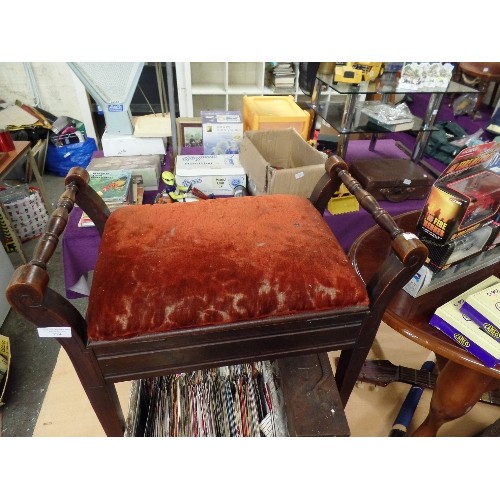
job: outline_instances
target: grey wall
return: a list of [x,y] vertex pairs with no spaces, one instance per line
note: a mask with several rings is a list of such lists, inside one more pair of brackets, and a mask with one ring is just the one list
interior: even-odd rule
[[88,101],[88,96],[84,87],[65,62],[51,62],[47,63],[37,62],[26,64],[22,62],[0,62],[0,99],[12,105],[17,100],[32,106],[38,106],[56,116],[69,116],[83,122],[88,136],[96,138]]

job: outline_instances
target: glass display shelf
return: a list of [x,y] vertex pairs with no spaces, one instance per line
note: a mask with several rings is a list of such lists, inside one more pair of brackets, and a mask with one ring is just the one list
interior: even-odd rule
[[[313,107],[314,111],[327,123],[341,133],[347,134],[362,133],[394,133],[395,131],[390,128],[385,128],[369,121],[367,117],[363,115],[360,106],[356,110],[356,115],[350,128],[342,128],[341,124],[344,111],[344,102],[335,102],[328,100],[320,101],[318,105]],[[408,132],[418,132],[424,129],[424,123],[421,118],[414,116],[412,127],[406,130]],[[427,129],[432,131],[438,129],[434,126]],[[373,103],[373,101],[367,101],[367,103]]]
[[429,100],[425,115],[421,117],[414,117],[413,124],[408,130],[417,133],[416,143],[411,155],[412,161],[419,162],[422,158],[430,135],[435,129],[434,122],[444,95],[449,94],[478,93],[478,90],[451,80],[446,87],[423,87],[415,88],[400,85],[398,73],[391,73],[387,72],[372,81],[354,84],[348,83],[340,83],[317,76],[314,90],[309,105],[315,114],[314,123],[318,116],[339,132],[337,151],[338,156],[345,158],[349,138],[350,134],[362,132],[374,134],[371,149],[375,147],[377,134],[398,132],[390,127],[382,127],[374,124],[364,119],[362,109],[364,102],[373,104],[373,100],[366,101],[366,96],[377,95],[377,101],[385,104],[390,102],[390,96],[410,94],[429,94]]
[[399,73],[385,73],[372,81],[354,84],[329,81],[321,77],[316,77],[316,91],[325,94],[338,94],[342,95],[351,94],[363,94],[367,95],[374,94],[382,95],[407,94],[421,94],[425,93],[429,94],[478,93],[478,90],[463,84],[452,81],[445,87],[425,87],[413,88],[401,86],[399,80]]

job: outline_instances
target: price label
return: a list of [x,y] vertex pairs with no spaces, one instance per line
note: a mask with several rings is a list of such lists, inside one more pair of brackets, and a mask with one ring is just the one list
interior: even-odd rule
[[37,328],[38,333],[39,337],[44,338],[71,338],[71,327],[46,327],[44,328]]

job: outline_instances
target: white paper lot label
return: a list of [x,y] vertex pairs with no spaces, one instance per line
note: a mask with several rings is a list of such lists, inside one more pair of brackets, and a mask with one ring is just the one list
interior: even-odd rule
[[44,338],[71,338],[71,327],[46,327],[44,328],[37,328],[38,333],[39,337]]

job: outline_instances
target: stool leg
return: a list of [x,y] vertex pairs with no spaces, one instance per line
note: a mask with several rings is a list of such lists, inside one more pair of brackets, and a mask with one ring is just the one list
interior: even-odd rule
[[97,361],[93,352],[84,348],[78,339],[58,339],[60,343],[67,353],[73,365],[95,413],[105,432],[108,437],[119,437],[124,435],[125,427],[125,423],[122,410],[116,390],[115,385],[104,378],[98,366]]
[[347,405],[348,401],[359,375],[370,349],[370,347],[360,348],[341,351],[335,373],[335,379],[341,400],[344,407]]
[[479,400],[482,394],[487,391],[493,379],[489,376],[465,367],[452,361],[448,361],[438,376],[431,400],[429,414],[421,425],[411,435],[415,437],[425,437],[436,436],[441,426],[466,414]]

